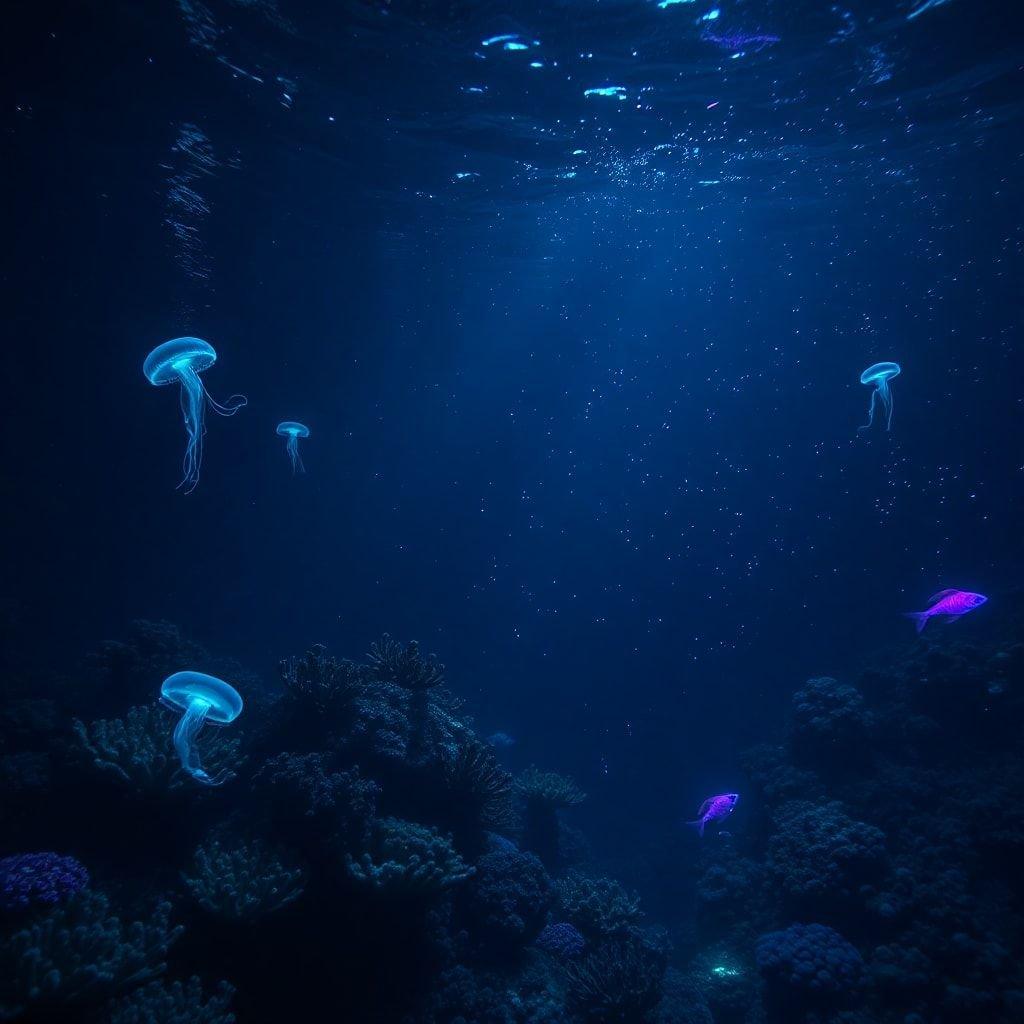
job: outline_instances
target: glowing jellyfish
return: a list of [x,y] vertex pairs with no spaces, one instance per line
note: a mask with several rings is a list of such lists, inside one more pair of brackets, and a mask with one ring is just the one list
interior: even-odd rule
[[301,423],[294,421],[284,421],[279,423],[276,429],[277,435],[288,437],[286,449],[292,463],[293,473],[305,473],[298,445],[299,438],[308,438],[310,433],[308,427]]
[[239,395],[230,396],[225,405],[218,404],[206,390],[199,376],[217,360],[216,351],[206,342],[196,337],[180,337],[161,344],[150,352],[143,365],[143,372],[151,384],[159,386],[177,383],[180,387],[180,401],[188,439],[183,463],[184,477],[179,485],[188,494],[198,485],[203,449],[203,439],[205,432],[205,408],[207,404],[221,416],[231,416],[247,403],[246,397]]
[[893,406],[892,394],[889,385],[889,381],[901,373],[901,367],[896,362],[879,362],[865,369],[860,377],[860,383],[873,386],[873,390],[869,410],[869,422],[857,429],[859,433],[869,429],[873,424],[876,408],[880,403],[885,413],[887,430],[891,429]]
[[194,780],[207,785],[220,785],[230,773],[226,768],[215,777],[209,776],[202,767],[196,747],[196,738],[206,722],[223,725],[233,722],[241,712],[243,704],[240,695],[231,685],[213,676],[193,671],[181,671],[166,678],[161,687],[161,701],[171,709],[184,712],[173,733],[173,742],[184,769]]

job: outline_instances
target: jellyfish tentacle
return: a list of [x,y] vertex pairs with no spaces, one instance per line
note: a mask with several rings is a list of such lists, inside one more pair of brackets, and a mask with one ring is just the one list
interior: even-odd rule
[[876,394],[880,397],[881,402],[886,414],[886,430],[890,432],[893,410],[893,405],[892,394],[887,382],[883,380],[879,382]]
[[178,374],[180,382],[180,403],[188,438],[183,463],[183,478],[177,487],[184,488],[184,493],[190,493],[198,484],[203,452],[203,439],[205,432],[204,399],[205,389],[198,375],[189,364],[179,369]]
[[205,387],[206,386],[201,384],[205,398],[211,408],[221,416],[232,416],[240,409],[247,405],[247,397],[240,394],[236,394],[229,396],[223,404],[216,401]]
[[298,437],[296,434],[290,434],[287,443],[287,450],[290,457],[294,474],[305,472],[304,467],[299,450]]
[[874,421],[876,406],[878,401],[879,391],[877,385],[872,391],[869,407],[869,418],[867,424],[863,425],[858,428],[858,433],[862,433],[868,430],[872,427]]
[[205,701],[198,699],[191,701],[181,717],[173,733],[173,744],[185,771],[197,781],[210,785],[219,785],[223,780],[223,772],[216,777],[209,776],[201,765],[196,745],[196,740],[206,720],[211,705]]

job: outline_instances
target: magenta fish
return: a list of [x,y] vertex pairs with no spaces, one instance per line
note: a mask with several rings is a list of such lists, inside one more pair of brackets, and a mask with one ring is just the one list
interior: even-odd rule
[[698,818],[693,821],[686,822],[686,824],[697,828],[699,836],[703,836],[705,827],[708,822],[723,820],[731,814],[740,796],[734,792],[710,797],[705,800],[698,811]]
[[926,611],[905,613],[906,617],[914,620],[917,632],[921,632],[931,617],[938,617],[943,621],[953,621],[970,611],[979,607],[987,601],[987,597],[981,594],[946,588],[929,598],[929,606]]

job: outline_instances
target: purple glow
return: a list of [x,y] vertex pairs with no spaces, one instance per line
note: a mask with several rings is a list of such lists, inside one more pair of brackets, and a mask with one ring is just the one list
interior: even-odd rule
[[747,33],[739,31],[721,33],[707,29],[702,32],[701,37],[703,41],[713,44],[723,50],[752,52],[757,53],[781,41],[781,37],[768,34]]
[[703,837],[706,823],[723,820],[731,814],[734,809],[739,798],[738,793],[728,793],[707,798],[702,804],[699,810],[697,819],[686,823],[697,828],[699,835]]

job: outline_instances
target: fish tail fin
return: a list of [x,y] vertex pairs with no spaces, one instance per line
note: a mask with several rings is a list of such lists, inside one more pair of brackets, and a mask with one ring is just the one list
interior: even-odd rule
[[921,633],[925,627],[930,616],[928,612],[910,612],[903,615],[915,622],[916,632]]
[[700,837],[704,837],[705,821],[703,817],[695,820],[683,822],[686,826],[696,828],[697,832]]

